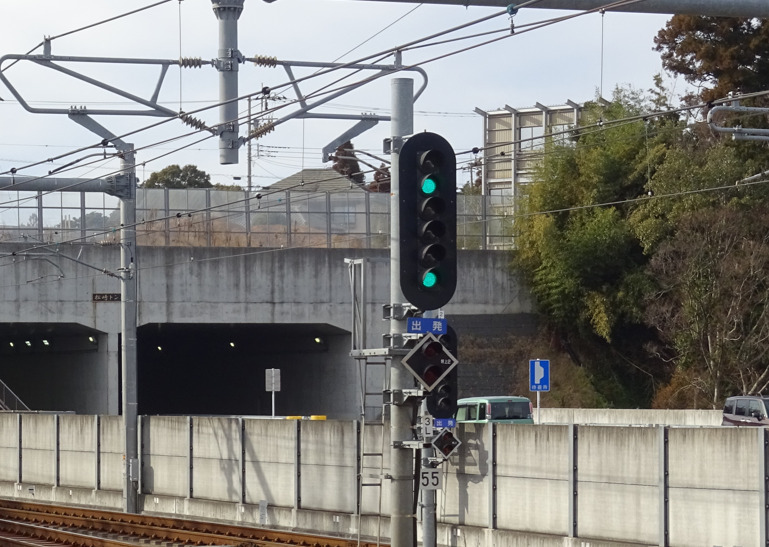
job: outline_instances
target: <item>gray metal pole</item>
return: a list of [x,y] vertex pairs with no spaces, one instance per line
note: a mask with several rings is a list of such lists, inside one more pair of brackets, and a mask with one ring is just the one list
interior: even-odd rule
[[121,199],[120,215],[121,219],[121,264],[122,280],[121,289],[122,355],[123,413],[125,436],[125,459],[124,510],[128,513],[138,513],[138,470],[137,355],[137,281],[136,258],[136,177],[133,144],[127,144],[122,156],[121,165],[124,174],[128,176],[128,195]]
[[[250,193],[252,189],[252,142],[250,138],[247,143],[247,191]],[[252,129],[252,97],[248,96],[248,119],[247,130],[249,134]],[[250,202],[246,202],[247,205]]]
[[[414,547],[413,483],[414,458],[411,448],[404,447],[398,443],[413,440],[413,404],[393,404],[390,409],[391,431],[391,516],[390,525],[391,547]],[[390,301],[393,311],[404,303],[404,297],[400,287],[399,177],[399,153],[404,137],[413,133],[413,79],[395,78],[391,84],[392,117],[391,121],[392,139],[391,170],[390,261]],[[413,379],[396,355],[391,361],[390,374],[391,389],[393,393],[414,387]],[[403,335],[406,331],[406,320],[397,318],[395,313],[390,322],[391,343],[393,347],[402,347]]]
[[[436,508],[437,491],[430,489],[421,489],[422,509],[422,547],[437,547],[437,531]],[[435,456],[435,450],[431,447],[423,447],[421,464],[423,469],[430,467],[430,458]],[[429,415],[426,402],[424,399],[421,404],[421,413],[422,418]],[[422,435],[425,441],[429,440],[426,435]]]
[[221,164],[238,164],[238,148],[240,144],[238,138],[238,102],[234,99],[238,98],[238,70],[242,57],[238,49],[238,31],[237,22],[243,9],[244,0],[212,0],[213,9],[219,22],[219,43],[218,56],[216,64],[220,79],[219,92],[220,136],[219,143]]

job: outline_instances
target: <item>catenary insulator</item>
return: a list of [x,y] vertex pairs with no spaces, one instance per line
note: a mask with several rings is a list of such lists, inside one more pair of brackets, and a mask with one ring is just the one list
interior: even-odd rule
[[202,58],[179,58],[179,66],[187,68],[199,68],[202,66],[203,62]]
[[277,65],[277,57],[263,56],[258,55],[251,59],[254,64],[258,66],[273,67]]
[[249,133],[249,138],[257,139],[275,130],[275,126],[274,122],[268,122],[268,123],[258,126]]
[[181,113],[179,116],[180,120],[185,124],[195,129],[202,130],[206,130],[215,135],[215,131],[207,126],[203,121],[185,113]]

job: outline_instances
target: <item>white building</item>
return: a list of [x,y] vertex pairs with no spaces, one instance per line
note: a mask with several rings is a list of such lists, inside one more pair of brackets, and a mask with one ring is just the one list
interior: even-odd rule
[[568,100],[565,105],[547,106],[538,103],[533,107],[517,109],[506,105],[500,110],[486,111],[476,107],[475,112],[484,117],[484,130],[481,185],[483,195],[504,197],[510,199],[512,203],[525,192],[526,185],[531,182],[534,169],[541,159],[546,137],[551,134],[555,140],[565,132],[576,126],[582,109],[581,105]]

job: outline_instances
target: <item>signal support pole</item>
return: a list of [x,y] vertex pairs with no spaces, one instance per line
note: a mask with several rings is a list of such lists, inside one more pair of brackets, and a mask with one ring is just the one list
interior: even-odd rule
[[134,151],[133,144],[117,143],[122,150],[121,165],[122,174],[128,179],[126,187],[127,195],[122,198],[120,210],[121,220],[121,291],[122,353],[123,413],[125,436],[125,446],[124,509],[126,513],[138,513],[138,413],[137,342],[137,292],[136,245],[136,181]]
[[[413,510],[413,479],[414,459],[412,449],[404,446],[403,442],[413,439],[413,404],[407,403],[397,393],[413,388],[413,378],[401,363],[399,356],[393,355],[390,368],[390,383],[393,399],[390,411],[391,443],[391,509],[390,532],[392,547],[411,547],[415,544],[414,531],[415,516]],[[390,302],[393,310],[403,307],[404,298],[400,285],[400,238],[399,215],[399,155],[404,137],[413,133],[413,79],[395,78],[391,84],[391,96],[392,116],[391,120],[392,140],[391,158],[390,271]],[[406,319],[401,314],[393,313],[390,320],[390,339],[391,349],[402,347],[403,335],[406,331]],[[403,401],[395,404],[396,396]]]
[[219,23],[219,47],[216,65],[220,77],[219,96],[220,104],[219,108],[220,118],[219,134],[220,160],[220,164],[238,164],[238,148],[240,144],[238,137],[238,103],[236,99],[238,95],[238,73],[239,63],[243,61],[243,57],[238,49],[238,31],[237,22],[243,9],[244,0],[212,0],[212,6]]

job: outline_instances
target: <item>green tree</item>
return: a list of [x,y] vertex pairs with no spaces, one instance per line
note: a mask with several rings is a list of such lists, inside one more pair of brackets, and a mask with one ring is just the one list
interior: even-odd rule
[[[656,339],[656,333],[643,321],[646,296],[654,286],[647,273],[648,256],[631,219],[639,203],[647,197],[650,184],[682,129],[676,118],[621,121],[637,116],[652,106],[646,96],[633,90],[618,89],[611,104],[587,104],[571,143],[566,145],[547,144],[542,163],[514,220],[517,249],[513,262],[528,284],[546,323],[553,330],[556,345],[590,370],[589,375],[610,406],[648,405],[656,385],[667,378],[664,360],[644,349]],[[660,94],[655,94],[650,101],[660,102]]]
[[[554,326],[598,336],[611,343],[615,327],[626,321],[638,321],[642,317],[638,299],[642,281],[641,271],[646,261],[640,245],[626,220],[630,206],[626,204],[644,193],[647,180],[646,151],[646,131],[643,121],[630,124],[620,124],[612,128],[593,127],[579,130],[575,146],[548,146],[543,164],[514,224],[518,250],[515,262],[529,282],[540,307]],[[630,95],[619,92],[616,101],[607,107],[596,104],[589,106],[583,116],[583,125],[591,126],[599,119],[605,123],[634,114],[639,107],[635,97],[629,100]]]
[[705,102],[726,96],[730,91],[745,93],[766,90],[769,86],[769,19],[739,18],[674,15],[655,38],[656,50],[660,52],[664,68],[670,72],[681,75],[699,89],[699,98]]
[[198,188],[211,188],[212,184],[210,179],[210,175],[193,165],[185,165],[183,168],[175,164],[167,167],[157,172],[152,173],[142,186],[145,188],[171,188],[175,189]]

